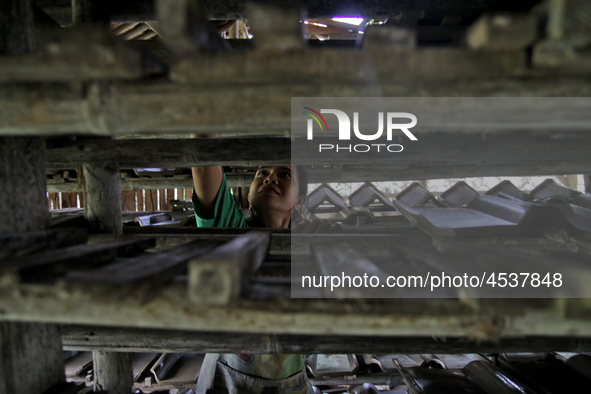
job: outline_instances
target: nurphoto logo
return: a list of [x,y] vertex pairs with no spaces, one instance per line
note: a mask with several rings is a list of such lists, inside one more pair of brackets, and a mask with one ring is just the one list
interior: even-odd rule
[[[372,134],[364,134],[359,129],[359,112],[353,112],[353,127],[351,128],[351,122],[349,116],[343,111],[336,109],[320,109],[320,112],[308,107],[302,107],[311,112],[302,112],[310,117],[307,121],[307,140],[313,140],[314,134],[314,120],[321,130],[328,132],[328,126],[326,121],[322,114],[332,114],[336,116],[338,123],[338,137],[339,141],[351,141],[352,137],[351,129],[353,130],[354,138],[363,141],[374,141],[379,139],[383,136],[384,130],[384,119],[386,119],[386,137],[387,141],[392,141],[393,131],[400,130],[412,141],[418,140],[415,136],[409,129],[413,128],[417,123],[417,117],[411,113],[403,112],[387,112],[384,117],[384,112],[378,112],[378,131]],[[378,152],[383,151],[394,153],[402,152],[403,148],[402,144],[350,144],[348,145],[330,144],[323,143],[319,145],[319,152],[328,151],[333,151],[338,152],[342,151],[362,153],[368,152],[373,150]],[[401,119],[406,119],[411,121],[406,123],[396,123]]]

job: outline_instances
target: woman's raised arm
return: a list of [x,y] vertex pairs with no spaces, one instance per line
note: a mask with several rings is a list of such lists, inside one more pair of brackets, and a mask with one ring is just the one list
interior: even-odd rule
[[[205,167],[193,167],[192,172],[194,187],[197,198],[197,202],[204,218],[213,216],[216,198],[221,185],[223,176],[221,167],[217,166],[207,166]],[[217,135],[207,135],[191,134],[191,138],[215,138]]]

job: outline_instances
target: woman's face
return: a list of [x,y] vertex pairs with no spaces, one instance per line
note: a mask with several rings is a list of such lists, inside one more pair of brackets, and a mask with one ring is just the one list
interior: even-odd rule
[[251,184],[249,195],[250,204],[256,212],[260,214],[266,211],[280,213],[291,214],[291,209],[298,201],[298,193],[299,187],[297,173],[295,166],[262,166],[257,169],[254,179]]

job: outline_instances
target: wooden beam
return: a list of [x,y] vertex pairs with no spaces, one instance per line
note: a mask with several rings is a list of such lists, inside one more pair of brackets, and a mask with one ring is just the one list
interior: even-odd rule
[[[0,82],[4,83],[49,81],[62,82],[108,79],[137,79],[154,70],[146,68],[146,59],[139,49],[133,48],[120,38],[113,35],[106,29],[101,29],[94,26],[84,26],[70,29],[52,28],[40,28],[40,33],[44,40],[39,43],[37,53],[28,55],[4,57],[0,65]],[[149,66],[156,66],[153,61]]]
[[[320,169],[313,168],[309,173],[309,182],[374,181],[447,178],[445,177],[575,174],[591,171],[591,164],[585,151],[581,147],[591,144],[591,136],[586,132],[546,132],[542,133],[510,132],[487,133],[484,140],[483,135],[441,131],[422,135],[418,144],[406,143],[404,152],[387,155],[369,152],[361,155],[347,152],[326,152],[323,156],[323,161],[319,162],[317,153],[312,151],[309,145],[302,144],[302,149],[298,149],[299,137],[294,145],[286,137],[245,137],[238,139],[138,140],[94,140],[66,143],[56,147],[48,147],[47,160],[49,168],[69,168],[81,162],[98,162],[102,160],[119,160],[121,168],[138,168],[150,166],[166,168],[207,165],[254,166],[268,164],[285,164],[322,165]],[[332,137],[317,137],[318,143],[334,142]],[[292,148],[296,149],[297,155],[292,155]],[[332,164],[333,169],[323,167]]]
[[[410,49],[379,45],[368,46],[362,51],[351,49],[335,49],[288,51],[254,51],[241,54],[239,60],[234,53],[223,53],[196,59],[184,58],[173,64],[170,75],[174,81],[196,83],[234,81],[242,83],[283,82],[342,80],[351,83],[368,83],[367,63],[371,64],[373,81],[399,81],[404,78],[415,79],[447,80],[457,78],[479,78],[526,73],[526,61],[525,52],[521,50],[492,50],[474,51],[457,48],[426,48]],[[360,57],[364,58],[364,62],[359,61]],[[346,96],[355,96],[353,92]]]
[[152,290],[170,281],[174,275],[180,274],[186,271],[186,262],[209,251],[210,246],[205,242],[196,239],[196,241],[159,252],[116,260],[111,264],[92,271],[85,271],[71,272],[68,276],[68,280],[73,287],[79,284],[83,287],[93,283],[110,285],[120,287],[126,285],[148,285]]
[[[41,138],[14,137],[12,138],[0,138],[0,215],[0,235],[9,235],[29,231],[44,231],[48,226],[47,203],[45,188],[44,147]],[[7,321],[0,323],[0,393],[21,393],[42,394],[53,386],[64,382],[64,366],[59,327],[49,324],[21,323]],[[33,18],[32,1],[8,0],[0,2],[0,55],[26,54],[35,51],[35,32]]]
[[4,55],[7,54],[12,55],[27,54],[35,51],[36,45],[32,1],[7,0],[0,3],[0,54]]
[[83,169],[83,181],[82,183],[85,187],[84,194],[85,208],[85,216],[93,229],[103,232],[114,234],[122,234],[121,209],[121,200],[120,177],[117,163],[102,163],[84,164]]
[[153,239],[147,238],[143,240],[127,241],[117,241],[105,243],[98,243],[89,245],[83,244],[47,251],[33,255],[5,261],[2,264],[2,272],[12,271],[19,275],[23,280],[37,280],[48,279],[52,276],[60,275],[74,268],[93,267],[105,264],[111,261],[118,256],[133,255],[138,253],[148,248],[152,247],[156,244]]
[[51,387],[64,382],[64,365],[59,325],[9,322],[1,322],[0,327],[0,371],[0,393],[21,393],[42,394]]
[[79,229],[58,229],[54,230],[38,231],[25,232],[0,236],[0,260],[15,257],[28,255],[48,250],[63,248],[69,246],[86,243],[87,237],[86,231]]
[[254,272],[261,264],[265,258],[269,249],[270,237],[269,233],[261,232],[250,232],[214,249],[210,253],[190,261],[188,268],[189,281],[188,294],[191,301],[197,305],[227,305],[240,297],[250,274]]
[[43,142],[41,138],[35,137],[0,137],[0,190],[3,190],[0,194],[0,234],[12,234],[19,232],[44,230],[48,226],[47,207],[47,200],[45,188],[45,168]]
[[370,354],[378,352],[382,354],[406,354],[435,353],[459,354],[467,352],[474,353],[501,353],[561,351],[582,352],[591,350],[591,341],[587,338],[551,337],[515,337],[503,338],[496,342],[478,342],[468,338],[450,337],[443,341],[428,337],[411,336],[407,337],[386,336],[372,337],[360,335],[328,335],[316,336],[308,335],[227,333],[145,329],[135,328],[116,328],[62,325],[62,336],[65,350],[90,351],[94,350],[112,351],[187,353],[243,353],[266,354],[320,354],[341,353]]
[[[159,81],[143,81],[135,83],[92,83],[88,86],[49,84],[38,85],[24,84],[0,84],[0,135],[60,135],[75,134],[100,135],[150,133],[158,132],[237,133],[276,132],[282,134],[291,127],[290,103],[292,97],[318,97],[368,96],[367,84],[350,81],[344,76],[344,81],[300,82],[262,82],[245,89],[236,89],[236,85],[227,80],[222,83],[209,83],[205,85],[183,85]],[[455,96],[478,97],[503,96],[550,96],[557,97],[572,96],[585,97],[591,94],[589,77],[555,77],[531,76],[525,77],[456,78],[452,81],[405,78],[399,81],[379,81],[375,88],[380,88],[384,97],[444,97]],[[540,111],[539,116],[543,118],[552,115]],[[225,106],[211,106],[216,102],[225,102]],[[515,108],[508,108],[506,113],[511,113]],[[298,57],[293,62],[302,63]]]

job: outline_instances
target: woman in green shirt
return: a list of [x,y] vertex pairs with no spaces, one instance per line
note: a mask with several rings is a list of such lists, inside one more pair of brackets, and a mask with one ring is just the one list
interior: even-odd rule
[[[248,197],[253,220],[247,222],[239,208],[235,205],[234,200],[227,186],[226,178],[222,168],[217,167],[197,167],[192,169],[195,187],[193,202],[198,227],[236,227],[240,228],[253,227],[290,228],[292,216],[301,210],[306,202],[307,186],[307,178],[302,168],[298,166],[262,166],[257,169]],[[207,354],[203,364],[197,386],[197,394],[229,393],[234,394],[269,394],[274,393],[297,394],[315,392],[306,377],[303,355],[221,354]]]

